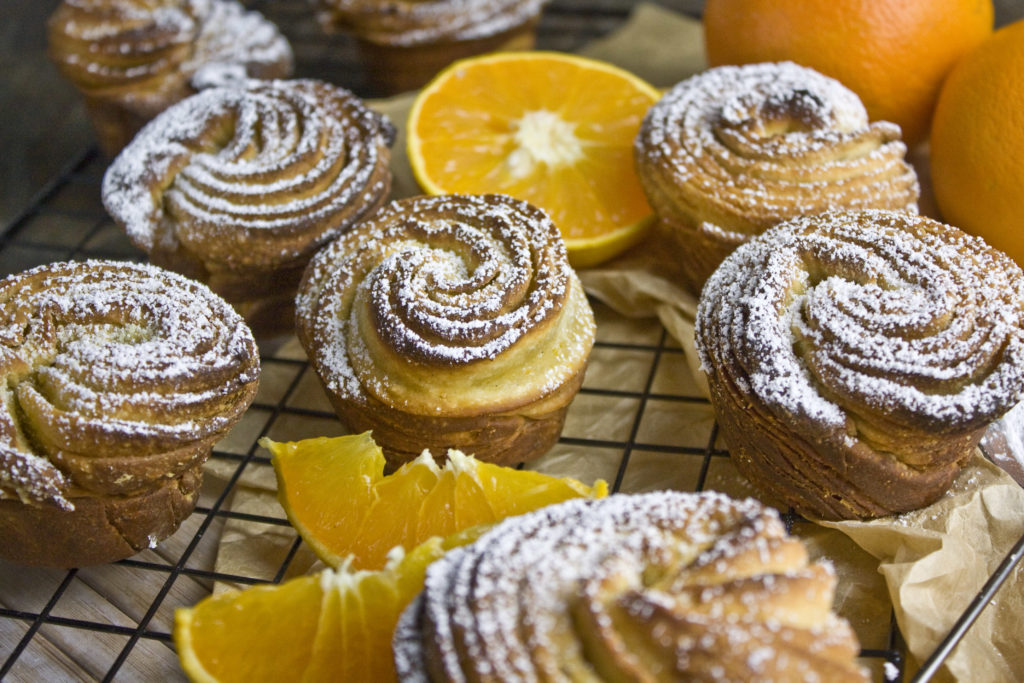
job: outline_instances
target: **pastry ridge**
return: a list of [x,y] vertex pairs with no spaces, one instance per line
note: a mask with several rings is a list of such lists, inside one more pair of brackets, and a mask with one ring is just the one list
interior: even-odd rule
[[102,194],[105,207],[135,245],[147,252],[154,263],[199,279],[236,306],[261,333],[262,309],[286,308],[285,320],[290,325],[292,299],[306,264],[319,247],[375,212],[384,203],[391,188],[390,149],[396,131],[387,118],[374,112],[349,91],[315,80],[265,81],[251,80],[231,88],[209,88],[176,104],[149,123],[117,157],[104,175]]
[[375,43],[402,46],[408,46],[445,40],[473,40],[504,32],[522,24],[539,14],[547,0],[441,0],[415,1],[403,0],[383,2],[379,0],[320,0],[323,21],[329,26],[354,31],[362,37]]
[[636,139],[634,151],[638,176],[663,230],[677,242],[684,284],[697,294],[712,271],[733,248],[777,222],[800,215],[819,213],[826,210],[871,208],[917,210],[919,186],[914,170],[904,159],[907,150],[896,124],[870,121],[858,96],[835,80],[794,63],[782,62],[711,68],[674,86],[649,110]]
[[766,492],[808,516],[826,518],[872,517],[919,508],[942,496],[988,426],[1015,405],[1024,388],[1024,280],[1019,266],[981,240],[934,220],[898,211],[867,210],[819,214],[783,222],[736,250],[709,279],[698,307],[696,341],[723,433],[740,470]]
[[318,0],[320,22],[326,31],[346,33],[353,37],[370,86],[383,94],[391,94],[418,89],[428,83],[438,72],[456,61],[495,51],[532,49],[535,43],[537,25],[546,0]]
[[[173,532],[195,503],[202,466],[215,442],[240,418],[255,396],[261,366],[251,332],[230,306],[204,286],[153,266],[107,261],[53,263],[8,277],[0,283],[4,314],[0,322],[0,364],[5,380],[0,430],[0,555],[20,563],[75,567],[120,559]],[[51,534],[64,542],[47,543]]]
[[428,568],[423,591],[402,614],[394,638],[396,668],[402,681],[516,680],[803,680],[866,681],[866,673],[854,663],[860,647],[850,625],[830,611],[836,580],[831,564],[810,562],[802,542],[788,535],[776,512],[751,499],[737,501],[717,493],[661,492],[561,503],[502,522],[471,545],[453,550]]
[[224,85],[248,78],[284,78],[291,74],[294,61],[290,44],[272,23],[233,0],[63,0],[48,21],[48,53],[59,70],[84,96],[103,149],[113,157],[148,120],[173,103],[211,85]]
[[372,429],[388,457],[398,461],[412,459],[426,447],[439,454],[456,447],[479,458],[512,462],[539,455],[558,438],[566,408],[581,384],[594,333],[593,316],[577,276],[570,267],[557,229],[542,210],[502,195],[449,195],[398,200],[320,251],[309,264],[297,297],[297,334],[338,414],[355,430]]

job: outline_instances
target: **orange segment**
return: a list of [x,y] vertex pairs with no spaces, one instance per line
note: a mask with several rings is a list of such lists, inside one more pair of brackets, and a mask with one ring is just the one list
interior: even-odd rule
[[427,566],[450,548],[476,540],[476,533],[462,533],[450,539],[432,538],[381,571],[328,570],[316,575],[297,578],[281,585],[268,585],[211,596],[189,609],[178,609],[175,614],[174,639],[183,668],[193,681],[211,682],[300,680],[309,683],[320,681],[396,681],[390,640],[401,612],[422,588]]
[[184,669],[193,681],[238,681],[285,680],[294,677],[296,671],[304,671],[312,655],[322,598],[318,576],[299,577],[281,586],[257,586],[241,592],[228,592],[207,598],[194,608],[177,610],[175,614],[174,640]]
[[601,480],[591,488],[577,481],[480,462],[457,451],[450,451],[444,468],[439,468],[427,452],[387,477],[383,476],[384,458],[369,434],[280,444],[264,438],[260,443],[271,452],[279,487],[278,496],[292,524],[322,560],[335,568],[349,561],[353,569],[381,569],[395,547],[413,548],[433,536],[447,537],[460,531],[574,497],[607,495],[607,485]]
[[277,443],[264,438],[260,444],[272,451],[272,460],[278,483],[278,497],[291,523],[319,557],[332,566],[337,567],[343,559],[332,551],[338,537],[344,537],[359,527],[376,495],[375,486],[382,478],[385,460],[381,450],[368,432],[341,440],[323,437],[296,442]]
[[454,505],[457,475],[447,466],[442,472],[437,484],[425,495],[420,504],[417,519],[417,536],[422,537],[438,536],[445,537],[457,531]]
[[331,670],[339,667],[343,675],[351,675],[351,664],[356,657],[356,653],[365,651],[366,644],[362,634],[346,628],[347,612],[351,601],[345,590],[324,590],[323,580],[333,575],[325,573],[320,574],[321,605],[316,635],[309,661],[302,678],[304,682],[331,680]]
[[[362,647],[354,648],[349,658],[352,662],[346,668],[353,670],[353,674],[364,674],[354,668],[353,664],[364,667],[367,654],[374,651],[378,643],[385,643],[385,656],[390,653],[390,645],[394,630],[401,612],[417,593],[401,595],[395,578],[382,572],[369,572],[360,584],[358,592],[352,592],[353,601],[359,604],[358,619],[355,626],[363,629]],[[350,680],[373,680],[365,674]],[[423,577],[421,572],[419,583],[423,583]],[[387,618],[380,617],[387,614]]]
[[[383,566],[388,552],[397,545],[410,549],[429,536],[445,534],[421,534],[417,527],[419,512],[414,510],[412,514],[399,514],[393,507],[404,501],[421,501],[436,485],[441,475],[440,470],[432,457],[422,455],[415,460],[402,466],[399,470],[377,482],[374,487],[375,498],[350,542],[351,551],[358,556],[354,566],[369,568]],[[331,541],[339,547],[345,546],[344,537]]]
[[548,504],[562,501],[577,497],[588,497],[601,498],[608,495],[608,484],[603,480],[596,481],[593,487],[587,487],[576,480],[569,478],[557,478],[537,472],[523,470],[515,477],[504,477],[497,466],[481,463],[478,469],[478,478],[484,494],[501,513],[502,517],[523,514]]
[[209,597],[192,608],[176,611],[174,638],[184,670],[193,681],[395,681],[390,637],[402,611],[422,587],[427,566],[450,548],[472,542],[500,518],[573,497],[607,495],[607,485],[601,480],[592,489],[577,481],[487,464],[452,450],[442,470],[427,453],[385,478],[383,455],[368,434],[282,443],[264,439],[260,443],[270,451],[280,487],[279,497],[293,524],[325,561],[335,560],[341,568],[291,580],[279,586],[261,586]]
[[632,145],[646,110],[660,98],[657,90],[632,74],[606,63],[566,54],[538,51],[523,53],[500,53],[458,61],[436,77],[416,98],[408,122],[408,154],[415,177],[427,193],[505,193],[545,209],[563,234],[572,264],[579,267],[600,263],[640,240],[652,214],[634,171]]
[[[453,504],[456,527],[460,529],[469,528],[484,524],[491,524],[507,516],[504,510],[492,503],[478,481],[476,472],[467,472],[456,477]],[[478,466],[484,463],[472,462]]]

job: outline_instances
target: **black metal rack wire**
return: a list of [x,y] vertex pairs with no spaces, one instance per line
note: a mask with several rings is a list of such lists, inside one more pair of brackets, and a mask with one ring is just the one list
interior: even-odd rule
[[[267,454],[256,443],[261,435],[289,441],[315,435],[342,433],[340,424],[321,395],[302,353],[285,339],[261,345],[264,385],[239,427],[213,451],[210,463],[220,476],[207,475],[197,508],[176,534],[153,549],[111,565],[64,571],[22,568],[0,562],[0,680],[183,680],[171,638],[174,608],[190,606],[210,593],[215,582],[245,585],[283,581],[292,571],[302,543],[296,534],[273,568],[251,573],[224,572],[214,569],[222,528],[233,520],[291,530],[284,516],[259,515],[233,509],[231,499],[246,472],[269,465]],[[719,441],[710,406],[692,383],[681,351],[657,321],[627,321],[595,301],[599,331],[593,361],[624,365],[631,379],[613,386],[585,382],[577,400],[591,420],[618,415],[607,428],[581,430],[573,427],[573,412],[556,450],[594,453],[605,465],[612,490],[639,490],[656,484],[632,479],[631,463],[670,458],[682,474],[673,487],[700,491],[714,486],[729,455]],[[107,161],[93,149],[67,162],[25,211],[0,232],[0,276],[43,263],[70,259],[103,258],[138,260],[143,258],[105,213],[100,202],[99,186]],[[294,42],[300,74],[339,82],[338,73],[349,73],[348,88],[368,94],[349,44],[322,35],[303,2],[266,0],[252,4],[276,21]],[[577,2],[551,3],[541,26],[540,46],[569,51],[617,26],[625,17],[632,3],[610,0],[589,4],[585,14]],[[861,657],[876,680],[903,681],[905,648],[891,608],[877,615],[879,637],[866,644]],[[650,421],[672,419],[682,413],[695,414],[674,439],[651,438]],[[785,515],[786,524],[795,532],[808,523],[792,513]],[[951,632],[944,657],[963,633]],[[983,592],[974,600],[984,606],[990,596]],[[1007,562],[1023,552],[1020,543]],[[996,572],[993,591],[1002,582]]]

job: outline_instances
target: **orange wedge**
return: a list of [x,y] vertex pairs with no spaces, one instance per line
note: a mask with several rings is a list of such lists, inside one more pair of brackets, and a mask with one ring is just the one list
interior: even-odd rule
[[458,61],[439,74],[416,98],[408,119],[407,151],[414,175],[425,192],[432,194],[461,193],[501,193],[520,198],[546,210],[562,233],[572,264],[578,268],[598,264],[640,241],[651,220],[651,210],[634,171],[633,142],[646,111],[661,97],[656,89],[630,73],[606,63],[563,53],[537,51],[499,53]]
[[332,539],[358,528],[376,497],[374,487],[382,478],[385,461],[382,451],[368,433],[338,439],[319,437],[296,442],[274,442],[268,439],[261,440],[261,445],[271,451],[278,484],[278,497],[292,525],[318,556],[332,567],[339,567],[343,558],[335,555],[323,539]]
[[379,569],[385,566],[390,552],[398,545],[408,551],[434,536],[446,537],[477,525],[491,523],[550,504],[581,496],[602,497],[608,494],[607,483],[599,481],[591,488],[574,479],[562,478],[480,462],[457,451],[450,451],[442,469],[427,452],[385,477],[383,454],[368,433],[357,435],[280,443],[264,438],[260,443],[271,452],[278,483],[278,497],[293,526],[323,561],[334,568],[349,562],[353,569]]
[[392,634],[402,611],[421,589],[427,566],[453,547],[471,542],[487,527],[479,527],[448,539],[433,538],[379,571],[361,571],[344,568],[296,578],[280,585],[265,585],[210,596],[191,608],[176,610],[173,637],[183,669],[192,681],[207,683],[278,681],[396,681],[391,648]]

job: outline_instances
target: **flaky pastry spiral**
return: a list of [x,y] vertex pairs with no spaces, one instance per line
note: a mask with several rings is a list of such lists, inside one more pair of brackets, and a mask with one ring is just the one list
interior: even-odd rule
[[104,176],[102,193],[105,206],[136,246],[148,252],[152,261],[205,282],[245,313],[262,300],[284,299],[290,303],[309,257],[321,246],[374,212],[383,204],[390,189],[389,148],[395,132],[387,118],[373,112],[349,91],[315,80],[251,81],[240,87],[208,89],[177,104],[152,121],[113,162]]
[[199,88],[246,78],[284,78],[291,73],[293,58],[288,42],[272,23],[233,0],[64,0],[48,21],[48,44],[50,56],[65,77],[87,96],[87,104],[113,116],[111,112],[102,109],[104,102],[122,106],[130,119],[121,122],[134,125],[134,131],[108,131],[111,136],[120,133],[118,144],[107,149],[114,154],[142,124],[171,104],[195,92]]
[[735,251],[708,281],[698,307],[696,341],[722,431],[738,468],[763,490],[807,515],[823,518],[871,517],[919,508],[943,495],[987,427],[1017,403],[1024,391],[1024,274],[1007,256],[955,228],[901,211],[832,212],[782,223]]
[[[0,555],[19,562],[71,566],[107,561],[125,556],[171,533],[194,504],[202,464],[215,444],[239,418],[254,398],[260,367],[253,336],[236,312],[204,286],[156,267],[116,262],[90,261],[51,264],[0,281],[0,368],[4,378],[0,434]],[[128,518],[118,517],[118,508],[131,508]]]
[[373,43],[401,46],[408,46],[434,42],[477,39],[504,32],[538,16],[546,0],[319,0],[324,10],[323,20],[330,27],[346,29]]
[[720,261],[738,245],[781,220],[831,209],[915,209],[920,190],[914,170],[904,159],[906,150],[897,125],[886,122],[870,122],[859,97],[836,81],[805,67],[786,62],[717,67],[677,84],[648,112],[635,142],[637,174],[664,231],[676,238],[687,286],[696,293]]
[[490,461],[517,462],[539,456],[558,439],[567,407],[580,386],[594,337],[594,317],[575,272],[570,268],[558,230],[544,212],[524,202],[501,195],[451,195],[398,200],[320,251],[310,263],[297,296],[297,333],[339,415],[356,431],[371,429],[392,464],[414,458],[426,447],[440,454],[452,447]]
[[853,662],[860,649],[850,625],[830,611],[836,579],[830,564],[810,563],[802,542],[788,536],[776,512],[753,500],[737,501],[716,493],[694,494],[668,491],[642,495],[573,500],[504,521],[473,544],[453,550],[428,568],[423,591],[402,615],[394,637],[397,670],[401,681],[657,681],[672,680],[717,681],[866,681],[866,674]]

